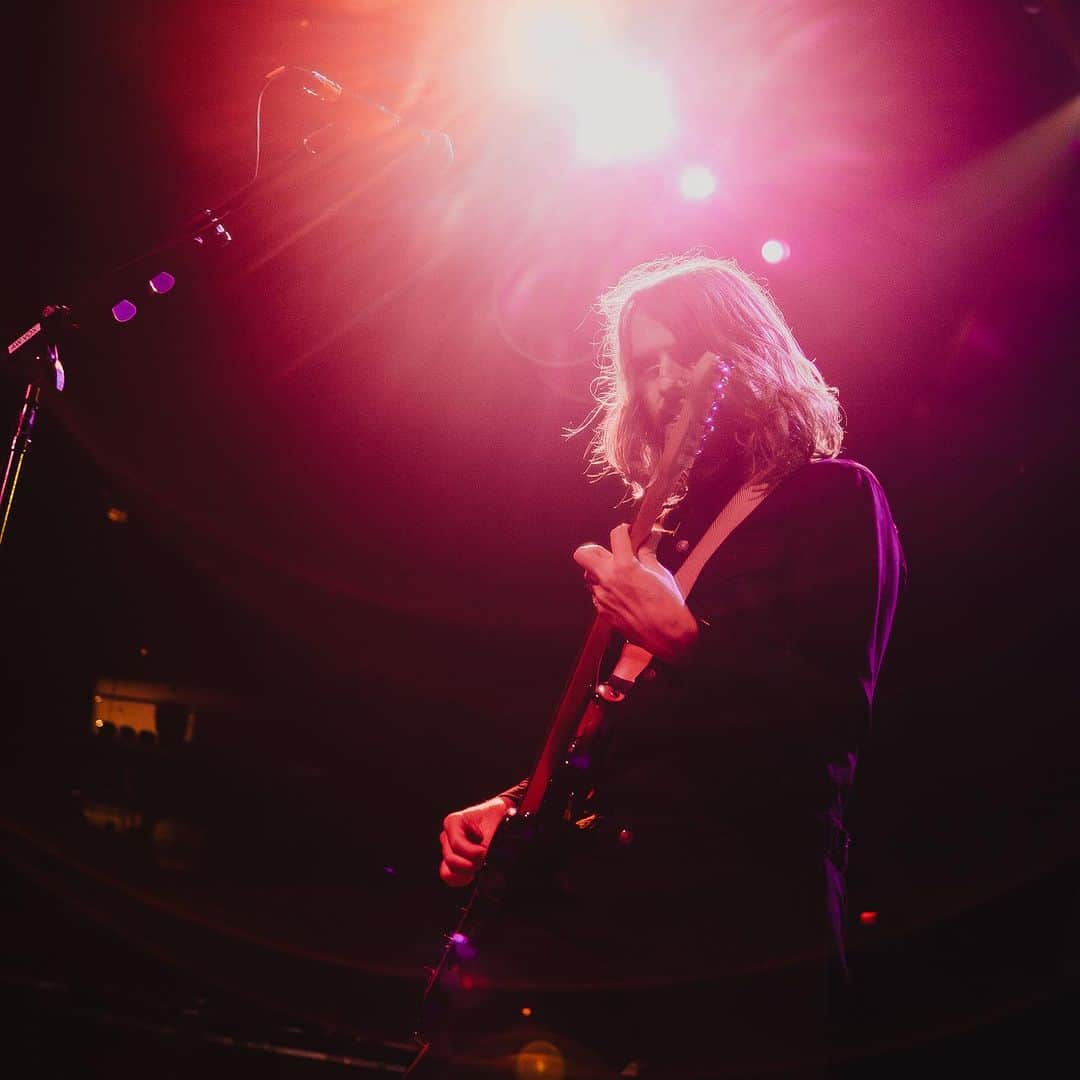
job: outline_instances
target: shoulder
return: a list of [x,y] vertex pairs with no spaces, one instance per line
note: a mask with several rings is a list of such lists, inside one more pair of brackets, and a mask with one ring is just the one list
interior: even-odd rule
[[780,482],[765,502],[773,504],[777,510],[804,511],[816,515],[845,513],[860,516],[870,513],[875,515],[888,514],[888,505],[881,485],[870,469],[858,462],[844,457],[811,462],[795,470]]
[[810,462],[794,470],[777,485],[772,494],[793,498],[810,495],[821,495],[880,491],[880,484],[869,468],[849,458],[829,458]]

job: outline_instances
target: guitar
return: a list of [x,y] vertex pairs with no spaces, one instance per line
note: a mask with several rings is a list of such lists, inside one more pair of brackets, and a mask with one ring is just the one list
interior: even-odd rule
[[[626,694],[600,681],[599,668],[615,633],[603,615],[594,617],[560,699],[519,807],[510,809],[495,834],[457,925],[449,935],[437,966],[432,969],[424,993],[421,1029],[430,1029],[441,996],[476,982],[472,969],[486,925],[507,907],[541,893],[556,871],[567,832],[588,825],[588,801],[593,785],[594,767],[613,718],[612,712]],[[669,429],[656,475],[642,496],[629,534],[635,552],[649,540],[678,484],[692,466],[711,430],[730,377],[731,365],[706,352],[691,370],[684,404]],[[423,1056],[429,1045],[423,1034],[417,1036]]]

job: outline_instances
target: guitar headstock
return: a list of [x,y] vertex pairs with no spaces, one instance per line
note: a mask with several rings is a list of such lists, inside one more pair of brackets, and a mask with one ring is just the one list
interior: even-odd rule
[[[655,478],[646,491],[631,536],[640,544],[648,535],[668,500],[675,492],[682,477],[693,465],[714,428],[717,413],[726,394],[732,370],[731,362],[706,351],[692,368],[687,382],[685,399],[678,415],[669,428]],[[634,535],[643,527],[644,535],[639,539]]]

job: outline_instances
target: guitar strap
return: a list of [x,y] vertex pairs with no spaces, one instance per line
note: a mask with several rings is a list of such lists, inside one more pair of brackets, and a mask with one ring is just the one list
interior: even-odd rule
[[[744,485],[728,501],[674,575],[684,599],[688,596],[706,563],[737,526],[743,522],[764,499],[768,491],[767,485]],[[652,660],[652,654],[632,643],[626,643],[611,674],[632,684]]]

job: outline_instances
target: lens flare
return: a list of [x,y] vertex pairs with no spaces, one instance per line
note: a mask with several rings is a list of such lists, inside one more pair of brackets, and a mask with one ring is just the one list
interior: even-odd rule
[[679,187],[682,197],[689,201],[705,200],[716,191],[716,179],[713,173],[706,167],[702,165],[693,165],[685,168],[681,174],[679,182]]
[[564,1056],[558,1048],[550,1042],[538,1040],[527,1044],[515,1055],[514,1064],[515,1077],[520,1080],[563,1080],[566,1072]]
[[790,248],[784,241],[777,239],[770,239],[762,244],[761,251],[762,258],[768,263],[773,264],[777,264],[786,260],[790,255]]

